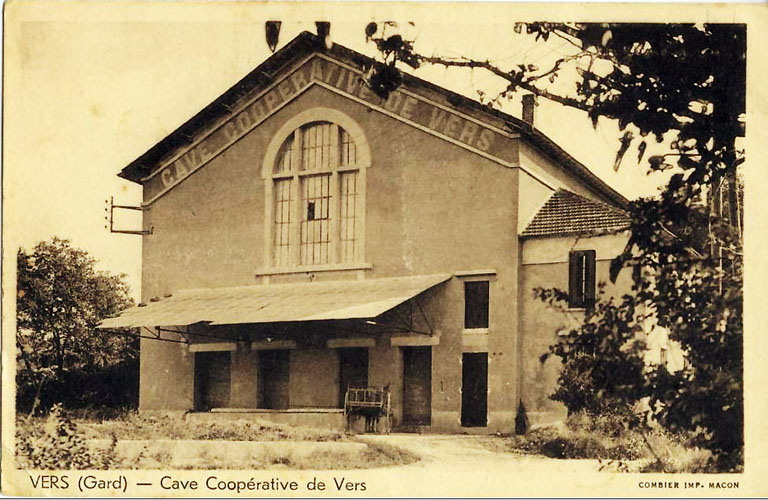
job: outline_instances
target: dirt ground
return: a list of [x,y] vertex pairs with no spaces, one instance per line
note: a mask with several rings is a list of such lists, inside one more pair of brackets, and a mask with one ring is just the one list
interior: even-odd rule
[[597,460],[559,460],[538,456],[532,456],[521,454],[494,450],[495,447],[483,443],[502,438],[491,436],[469,435],[442,435],[393,433],[389,435],[360,435],[358,439],[390,444],[407,450],[421,456],[421,461],[404,467],[428,467],[435,464],[460,466],[467,465],[477,467],[483,464],[497,468],[506,466],[515,467],[521,464],[553,465],[558,464],[567,468],[569,463],[576,470],[596,470],[599,466]]
[[615,475],[598,471],[600,465],[597,460],[563,460],[498,451],[483,444],[486,440],[500,439],[490,436],[407,434],[386,435],[366,435],[358,436],[361,440],[385,443],[400,447],[419,455],[422,460],[407,465],[368,470],[361,474],[368,484],[368,491],[373,497],[381,494],[393,496],[514,496],[561,496],[572,487],[576,492],[585,487],[593,488],[596,480],[600,483],[610,482]]

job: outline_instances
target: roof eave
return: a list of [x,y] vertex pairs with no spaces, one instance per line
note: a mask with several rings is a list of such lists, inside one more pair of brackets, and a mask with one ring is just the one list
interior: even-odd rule
[[593,237],[617,234],[626,231],[630,230],[630,225],[624,225],[610,228],[591,230],[573,231],[561,232],[550,234],[522,234],[518,237],[524,240],[542,238],[554,238],[578,236],[586,236]]
[[316,50],[317,38],[312,33],[304,31],[242,78],[212,102],[196,113],[182,124],[121,170],[118,176],[133,182],[141,184],[143,178],[151,172],[151,165],[171,150],[186,142],[183,137],[193,137],[207,123],[229,113],[229,109],[225,104],[240,97],[239,92],[244,86],[249,86],[255,81],[254,87],[258,86],[259,80],[268,79],[271,67],[279,67],[283,64],[283,60],[292,58],[295,49]]
[[[305,30],[246,75],[212,102],[181,125],[120,171],[119,177],[141,184],[143,178],[151,172],[153,164],[170,151],[187,142],[183,137],[193,137],[210,122],[230,113],[230,107],[223,104],[243,96],[238,93],[242,87],[247,87],[256,82],[248,91],[259,86],[261,80],[273,71],[282,67],[285,61],[296,57],[295,50],[300,49],[307,52],[321,51],[330,53],[362,65],[374,64],[374,59],[339,44],[334,44],[330,50],[326,50],[317,36]],[[621,207],[626,208],[630,201],[612,188],[540,131],[524,121],[480,103],[474,100],[407,73],[403,73],[403,81],[447,96],[448,101],[457,107],[466,106],[484,114],[492,116],[503,121],[512,131],[520,133],[532,143],[557,160],[566,168],[593,188]]]

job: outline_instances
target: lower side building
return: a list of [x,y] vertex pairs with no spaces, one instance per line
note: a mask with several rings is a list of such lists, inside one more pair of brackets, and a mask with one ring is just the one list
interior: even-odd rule
[[514,336],[489,324],[490,296],[498,284],[494,271],[485,271],[393,278],[309,282],[188,290],[151,302],[105,322],[102,327],[142,326],[140,411],[185,412],[189,418],[205,420],[256,418],[292,424],[343,428],[346,424],[344,410],[349,388],[377,388],[387,391],[392,428],[407,430],[505,432],[513,425],[517,401],[517,384]]

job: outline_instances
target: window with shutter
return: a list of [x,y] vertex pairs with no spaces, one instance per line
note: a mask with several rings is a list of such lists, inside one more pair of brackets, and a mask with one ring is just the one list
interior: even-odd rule
[[594,250],[572,251],[569,256],[569,308],[581,308],[590,307],[594,304],[595,298],[595,270],[596,256]]

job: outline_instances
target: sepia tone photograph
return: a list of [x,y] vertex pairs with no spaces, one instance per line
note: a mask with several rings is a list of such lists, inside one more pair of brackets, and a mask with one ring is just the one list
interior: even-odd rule
[[748,496],[768,493],[759,476],[765,431],[765,340],[743,335],[745,323],[758,331],[760,282],[754,259],[760,252],[759,181],[746,160],[765,149],[766,92],[759,86],[766,5],[667,5],[585,6],[577,4],[197,3],[172,2],[62,3],[40,1],[6,3],[4,23],[3,246],[3,493],[33,496]]

